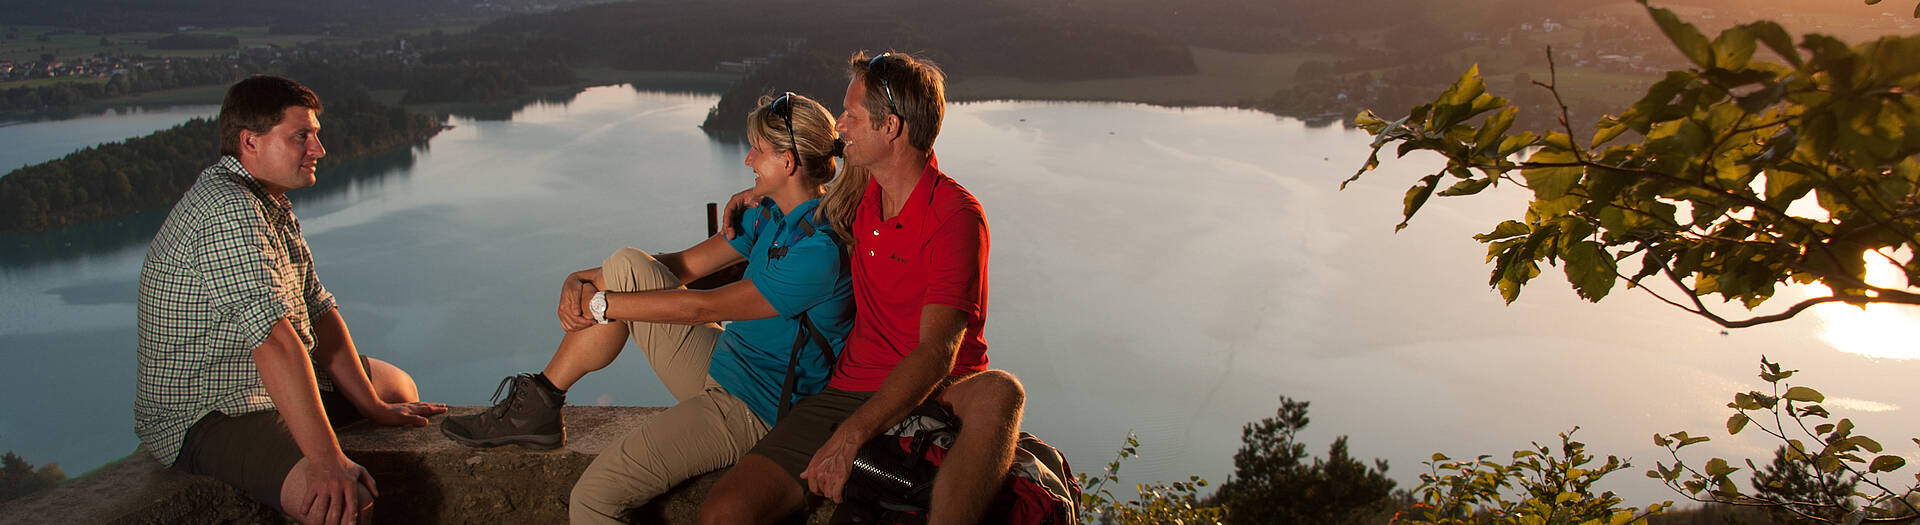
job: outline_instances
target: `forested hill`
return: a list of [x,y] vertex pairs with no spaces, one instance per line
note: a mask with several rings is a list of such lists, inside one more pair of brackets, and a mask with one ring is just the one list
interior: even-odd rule
[[943,65],[951,75],[1001,75],[1034,80],[1063,80],[1191,73],[1195,66],[1186,45],[1136,25],[1118,25],[1085,9],[1016,1],[940,2],[920,0],[895,3],[842,0],[783,2],[759,0],[718,0],[704,3],[675,0],[639,0],[544,14],[507,17],[482,26],[454,47],[524,49],[534,56],[563,57],[570,64],[595,63],[626,69],[705,71],[722,62],[789,51],[818,51],[842,56],[855,49],[921,51]]
[[[212,120],[196,119],[148,136],[88,148],[55,160],[21,168],[0,178],[0,234],[15,234],[56,228],[173,205],[201,170],[218,158],[218,135]],[[322,139],[329,153],[320,162],[321,169],[366,156],[383,149],[422,142],[442,129],[431,117],[375,103],[362,88],[327,86],[322,78],[311,85],[322,97],[325,109],[321,117]]]

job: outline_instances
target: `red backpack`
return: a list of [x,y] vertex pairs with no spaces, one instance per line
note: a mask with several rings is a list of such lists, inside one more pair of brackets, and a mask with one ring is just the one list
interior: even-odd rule
[[[958,433],[959,424],[954,415],[936,403],[929,402],[918,407],[901,422],[864,445],[858,453],[841,501],[829,523],[837,524],[925,524],[934,475]],[[1010,471],[981,523],[1077,525],[1077,505],[1082,490],[1060,451],[1026,432],[1020,432]]]

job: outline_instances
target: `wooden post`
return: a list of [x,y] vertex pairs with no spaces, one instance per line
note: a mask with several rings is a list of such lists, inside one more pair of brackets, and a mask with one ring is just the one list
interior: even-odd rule
[[719,203],[708,202],[706,206],[707,227],[708,237],[718,234],[720,230]]

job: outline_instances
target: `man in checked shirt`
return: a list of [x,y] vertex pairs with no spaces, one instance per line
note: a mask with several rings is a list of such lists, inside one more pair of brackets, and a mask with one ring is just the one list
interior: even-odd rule
[[312,257],[285,192],[315,184],[315,162],[326,153],[318,137],[321,102],[312,91],[285,77],[253,76],[230,87],[217,119],[222,157],[203,172],[175,206],[150,245],[140,279],[135,430],[150,455],[176,470],[213,476],[305,523],[363,523],[378,492],[370,473],[344,456],[333,429],[364,418],[385,425],[424,426],[428,416],[446,411],[443,404],[420,402],[412,377],[392,364],[360,355],[334,302],[315,276]]

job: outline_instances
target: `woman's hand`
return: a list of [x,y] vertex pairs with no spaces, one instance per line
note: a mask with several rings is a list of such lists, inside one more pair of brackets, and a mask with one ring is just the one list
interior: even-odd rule
[[596,290],[593,283],[600,275],[600,268],[576,271],[568,275],[563,283],[558,306],[558,316],[564,330],[568,333],[598,324],[586,307],[586,302]]
[[736,221],[731,219],[747,208],[757,208],[760,203],[760,196],[752,194],[753,189],[749,188],[733,195],[723,208],[720,218],[722,224],[720,232],[725,238],[730,240],[742,233],[735,228]]

